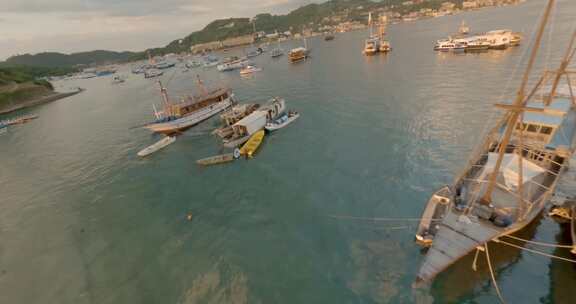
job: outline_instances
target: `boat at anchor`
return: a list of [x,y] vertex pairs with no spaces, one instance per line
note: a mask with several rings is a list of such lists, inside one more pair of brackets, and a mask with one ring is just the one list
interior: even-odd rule
[[[521,231],[534,221],[548,203],[564,170],[576,147],[574,142],[576,131],[576,108],[574,95],[562,93],[570,90],[560,90],[562,77],[567,75],[567,67],[575,51],[576,31],[572,35],[567,52],[557,70],[545,72],[528,92],[528,81],[554,0],[549,0],[540,24],[526,69],[513,103],[497,104],[505,113],[498,123],[492,128],[470,160],[463,173],[451,184],[435,192],[426,206],[416,233],[416,242],[428,249],[418,272],[416,281],[417,285],[430,281],[457,261],[475,250],[488,252],[488,243]],[[566,86],[570,87],[571,83],[567,81]]]
[[154,132],[168,134],[166,135],[174,134],[192,127],[231,107],[235,104],[234,96],[229,89],[223,88],[217,88],[213,90],[209,90],[205,88],[202,82],[197,80],[202,94],[195,96],[187,96],[181,99],[180,102],[173,102],[169,99],[167,91],[159,81],[161,90],[163,105],[163,110],[157,111],[154,105],[154,113],[156,120],[149,124],[143,126],[148,129]]

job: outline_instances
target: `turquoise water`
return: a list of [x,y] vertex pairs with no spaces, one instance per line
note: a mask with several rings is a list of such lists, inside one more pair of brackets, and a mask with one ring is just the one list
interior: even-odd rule
[[[514,71],[527,46],[481,54],[456,55],[432,52],[433,42],[457,28],[463,18],[476,32],[506,27],[523,32],[528,39],[543,5],[537,0],[524,4],[390,26],[389,35],[394,51],[386,56],[365,57],[360,53],[365,32],[340,34],[331,42],[311,38],[312,59],[301,64],[289,65],[286,57],[276,60],[261,55],[254,60],[264,71],[246,79],[237,74],[197,70],[207,83],[231,86],[240,102],[261,101],[273,96],[285,97],[288,107],[299,111],[302,117],[287,128],[268,136],[255,159],[223,166],[198,168],[195,160],[220,153],[218,142],[208,134],[216,125],[216,120],[209,121],[177,138],[176,143],[146,159],[136,158],[136,152],[159,139],[145,130],[131,128],[151,119],[151,104],[161,102],[155,82],[131,74],[125,84],[112,86],[109,78],[56,82],[58,88],[81,87],[88,89],[81,94],[27,111],[41,116],[29,124],[15,127],[0,138],[0,303],[445,303],[449,302],[492,303],[497,301],[485,270],[472,275],[468,259],[438,278],[431,287],[415,291],[410,288],[423,255],[412,241],[415,221],[370,221],[345,217],[418,218],[432,190],[450,181],[460,169],[494,111],[491,104],[501,101],[500,95],[511,96],[515,88]],[[500,286],[510,303],[562,302],[574,295],[575,274],[568,265],[552,263],[546,258],[501,248],[495,251]],[[540,61],[556,64],[569,35],[576,4],[564,0],[553,19],[552,36],[547,35]],[[195,72],[182,73],[176,68],[162,77],[173,97],[194,90]],[[537,240],[553,240],[561,233],[558,225],[545,217],[526,233]],[[195,215],[191,223],[185,220],[187,211]],[[298,45],[292,41],[283,48]]]

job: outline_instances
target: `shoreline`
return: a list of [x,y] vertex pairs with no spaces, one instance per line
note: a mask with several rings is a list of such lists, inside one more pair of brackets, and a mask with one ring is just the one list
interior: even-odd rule
[[26,101],[20,103],[20,104],[9,107],[5,109],[0,109],[0,115],[7,114],[16,111],[35,106],[52,102],[72,96],[85,90],[79,87],[76,91],[70,92],[58,93],[60,92],[54,92],[49,95],[36,98]]

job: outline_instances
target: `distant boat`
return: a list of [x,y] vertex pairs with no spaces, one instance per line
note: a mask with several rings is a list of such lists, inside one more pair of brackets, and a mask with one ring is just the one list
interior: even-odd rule
[[464,20],[463,20],[458,30],[459,33],[463,35],[467,35],[470,31],[470,29],[466,24]]
[[308,58],[308,49],[307,49],[304,47],[299,47],[291,50],[288,55],[291,63],[294,63],[305,60]]
[[177,64],[174,62],[163,61],[163,62],[158,63],[154,65],[154,68],[159,69],[167,69],[175,66]]
[[284,114],[278,118],[274,120],[267,123],[265,127],[266,131],[274,131],[285,127],[291,123],[295,120],[299,118],[300,114],[296,112],[290,112],[286,114]]
[[332,34],[327,34],[324,38],[325,41],[331,41],[335,39],[335,36]]
[[363,53],[366,55],[375,55],[378,51],[379,53],[379,47],[380,45],[379,40],[377,37],[373,37],[365,40],[365,43]]
[[249,138],[249,139],[242,147],[240,150],[240,154],[249,158],[252,158],[254,154],[261,144],[265,134],[264,130],[260,130],[256,132]]
[[1,121],[0,123],[0,135],[3,134],[5,134],[7,132],[8,126],[4,124]]
[[217,68],[220,72],[231,71],[238,69],[244,68],[245,66],[249,65],[249,61],[245,58],[232,57],[225,61],[221,64],[217,65]]
[[202,64],[199,62],[195,60],[190,60],[185,63],[185,67],[189,69],[194,69],[192,68],[200,67]]
[[144,77],[147,78],[152,78],[157,77],[163,75],[163,72],[161,70],[155,69],[147,69],[144,73]]
[[143,157],[147,156],[159,150],[164,148],[169,145],[176,141],[176,137],[167,136],[155,143],[138,152],[137,154],[138,156]]
[[112,84],[117,84],[124,83],[125,81],[125,79],[124,79],[119,76],[114,76],[112,82]]
[[203,57],[204,64],[203,62],[203,67],[205,68],[209,68],[217,66],[219,63],[219,58],[216,57],[211,55],[210,55]]
[[252,65],[248,65],[240,70],[240,74],[243,75],[247,75],[262,71],[262,69],[260,68],[258,68]]

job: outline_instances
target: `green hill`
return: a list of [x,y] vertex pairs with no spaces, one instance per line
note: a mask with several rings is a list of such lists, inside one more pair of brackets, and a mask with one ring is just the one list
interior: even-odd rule
[[69,67],[87,65],[92,65],[123,62],[129,61],[136,53],[130,52],[119,52],[100,50],[69,54],[65,54],[54,52],[47,52],[35,54],[27,54],[12,56],[2,63],[3,66],[25,65],[29,66],[48,67]]

